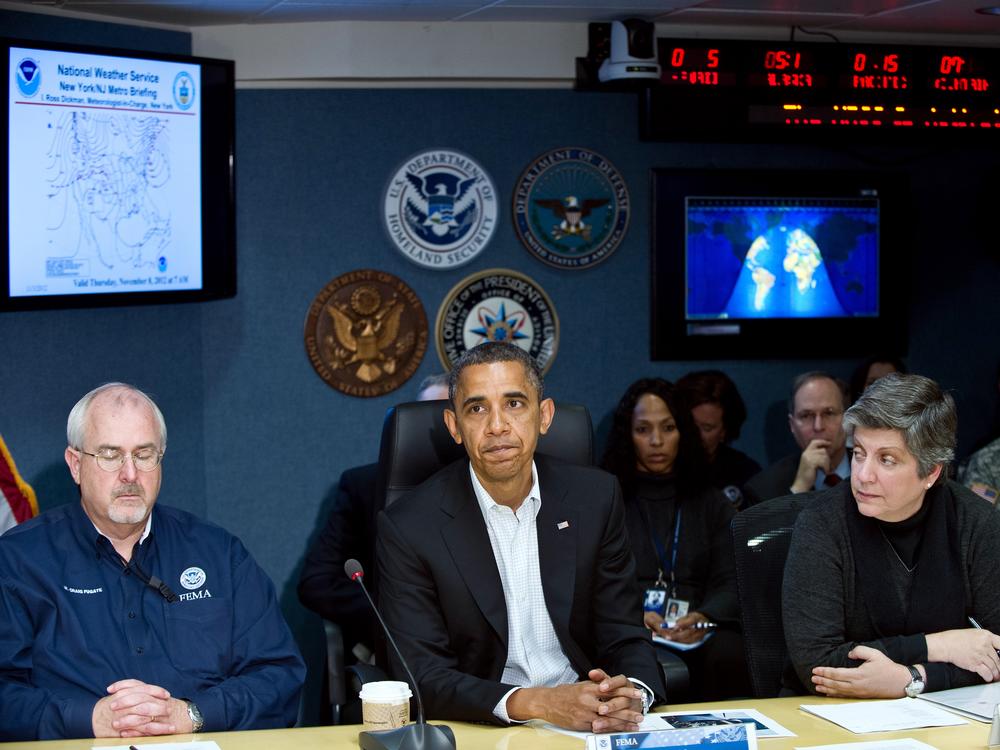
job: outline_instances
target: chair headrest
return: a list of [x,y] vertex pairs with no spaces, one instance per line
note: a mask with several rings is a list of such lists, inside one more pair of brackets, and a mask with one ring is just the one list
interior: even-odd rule
[[[465,449],[454,442],[444,423],[443,411],[448,405],[446,400],[402,403],[389,409],[384,420],[379,457],[378,497],[387,505],[424,481],[449,463],[466,457]],[[593,428],[588,410],[582,405],[557,402],[554,419],[547,433],[540,438],[537,448],[538,452],[572,463],[587,465],[593,464]]]

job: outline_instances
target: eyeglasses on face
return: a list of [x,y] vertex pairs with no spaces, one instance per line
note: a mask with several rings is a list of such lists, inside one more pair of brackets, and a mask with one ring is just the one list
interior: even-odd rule
[[78,453],[94,457],[99,468],[107,472],[115,472],[121,469],[127,459],[130,457],[136,469],[145,472],[153,471],[161,462],[163,452],[151,447],[147,447],[128,452],[111,449],[105,450],[95,453],[79,450]]

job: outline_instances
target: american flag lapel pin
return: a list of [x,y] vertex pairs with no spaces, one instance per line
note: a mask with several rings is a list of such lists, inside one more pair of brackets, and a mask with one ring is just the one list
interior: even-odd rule
[[557,529],[560,530],[564,530],[568,528],[569,526],[569,522],[564,520],[564,521],[559,522],[557,525]]

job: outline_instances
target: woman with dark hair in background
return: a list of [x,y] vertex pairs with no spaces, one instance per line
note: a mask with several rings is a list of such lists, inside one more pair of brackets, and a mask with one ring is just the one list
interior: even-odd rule
[[737,439],[747,415],[746,407],[734,383],[724,372],[716,370],[690,372],[678,380],[676,386],[678,399],[690,410],[693,421],[700,435],[708,463],[708,479],[713,486],[719,489],[736,508],[743,503],[742,486],[752,477],[761,471],[760,465],[744,453],[731,447],[731,442]]
[[[686,662],[691,678],[690,701],[711,700],[750,694],[739,616],[734,563],[729,528],[735,510],[723,495],[708,483],[704,450],[688,410],[679,406],[674,386],[661,378],[647,378],[632,383],[617,405],[601,466],[618,477],[625,498],[626,521],[639,579],[647,604],[643,622],[656,635],[678,644],[680,657]],[[676,619],[663,619],[666,612],[676,613]]]
[[891,355],[874,355],[867,358],[856,366],[851,375],[849,382],[851,403],[856,402],[860,397],[866,388],[876,380],[890,373],[907,373],[907,369],[901,358]]

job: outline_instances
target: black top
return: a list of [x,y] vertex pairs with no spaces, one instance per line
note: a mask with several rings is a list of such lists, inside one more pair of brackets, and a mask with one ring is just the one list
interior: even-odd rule
[[661,565],[651,534],[657,534],[667,555],[671,557],[677,510],[682,512],[675,576],[678,597],[690,603],[690,611],[699,611],[716,622],[736,622],[738,618],[738,603],[730,528],[735,509],[718,490],[709,487],[679,499],[674,477],[639,474],[626,502],[626,522],[637,569],[639,584],[644,590],[655,585]]
[[743,503],[742,487],[751,478],[761,471],[760,465],[744,453],[725,444],[719,444],[714,457],[708,466],[708,478],[712,486],[720,490],[735,507],[740,507]]

